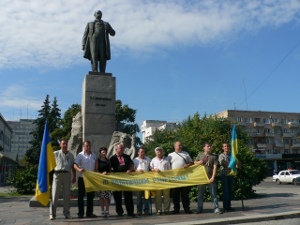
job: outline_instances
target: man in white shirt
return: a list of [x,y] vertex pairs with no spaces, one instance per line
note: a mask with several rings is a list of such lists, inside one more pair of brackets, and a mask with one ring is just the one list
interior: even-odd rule
[[[182,168],[186,168],[194,164],[194,163],[189,154],[189,153],[186,152],[182,150],[183,147],[180,141],[176,141],[174,144],[174,152],[169,154],[169,156],[171,164],[172,169]],[[190,187],[182,187],[178,188],[175,188],[172,190],[173,198],[174,209],[171,214],[178,214],[180,210],[180,197],[181,195],[181,199],[184,210],[186,214],[190,214],[194,213],[190,210],[190,202],[189,197]]]
[[91,145],[90,141],[85,141],[83,144],[83,151],[78,154],[74,162],[74,168],[79,172],[78,179],[78,218],[83,218],[84,214],[84,198],[85,192],[87,196],[87,204],[86,217],[90,218],[94,218],[97,217],[93,212],[93,201],[95,192],[91,192],[86,193],[84,183],[82,175],[82,172],[86,170],[89,171],[95,171],[95,165],[97,160],[97,156],[91,151]]
[[[170,161],[168,157],[163,156],[163,149],[160,147],[156,147],[154,151],[155,151],[156,157],[151,160],[150,165],[152,171],[159,173],[160,171],[169,170],[171,169]],[[161,215],[162,213],[162,201],[163,199],[164,210],[164,214],[168,215],[169,213],[170,215],[169,209],[170,211],[170,189],[164,189],[162,190],[156,190],[155,197],[155,203],[157,215]]]
[[[150,163],[151,159],[149,157],[145,156],[146,150],[144,147],[140,147],[138,151],[138,157],[137,157],[133,159],[134,167],[135,171],[140,173],[147,172],[150,170]],[[150,199],[145,199],[144,192],[145,191],[138,191],[137,194],[137,214],[141,216],[143,211],[145,215],[150,215]],[[143,210],[143,206],[144,206],[144,210]]]

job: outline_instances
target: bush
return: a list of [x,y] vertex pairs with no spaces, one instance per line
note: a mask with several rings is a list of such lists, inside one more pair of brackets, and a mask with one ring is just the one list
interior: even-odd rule
[[34,194],[35,186],[36,188],[37,170],[37,165],[32,165],[28,164],[25,168],[18,168],[17,172],[13,175],[10,175],[8,179],[9,184],[16,188],[17,193],[22,194]]

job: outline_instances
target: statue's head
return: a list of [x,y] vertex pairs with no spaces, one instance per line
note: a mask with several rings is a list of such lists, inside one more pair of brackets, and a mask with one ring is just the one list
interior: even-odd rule
[[99,10],[97,10],[97,12],[96,10],[94,14],[95,18],[100,19],[102,18],[102,12]]

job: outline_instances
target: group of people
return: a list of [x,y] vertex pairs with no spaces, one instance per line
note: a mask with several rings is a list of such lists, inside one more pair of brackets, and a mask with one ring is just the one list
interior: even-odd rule
[[[97,157],[95,153],[91,151],[91,142],[86,140],[83,144],[83,150],[75,158],[67,149],[67,140],[61,140],[60,145],[61,149],[54,152],[56,162],[56,166],[54,172],[52,187],[52,196],[50,206],[50,220],[56,219],[56,211],[60,189],[62,188],[64,197],[63,212],[65,218],[70,219],[70,181],[75,184],[76,178],[76,171],[78,178],[78,218],[83,218],[85,214],[87,218],[93,218],[97,217],[93,211],[93,202],[95,194],[99,196],[101,209],[101,216],[105,217],[109,217],[109,207],[112,194],[115,202],[116,212],[118,216],[122,216],[124,212],[122,205],[122,198],[124,195],[125,205],[128,216],[135,217],[132,191],[112,191],[86,192],[82,175],[82,171],[94,171],[104,174],[116,172],[122,172],[126,173],[137,172],[142,173],[150,171],[158,173],[161,171],[189,167],[195,164],[203,165],[209,180],[209,184],[198,185],[198,206],[195,214],[203,213],[203,207],[204,193],[207,187],[208,187],[213,205],[214,214],[221,214],[222,212],[218,206],[216,177],[218,165],[220,165],[220,172],[223,194],[223,212],[235,210],[231,206],[233,177],[228,175],[232,169],[228,168],[230,157],[229,145],[225,142],[222,146],[223,151],[218,158],[211,154],[211,148],[209,143],[203,144],[203,149],[193,161],[188,152],[183,151],[183,147],[180,141],[174,142],[174,151],[167,156],[164,156],[163,148],[159,147],[154,148],[155,156],[152,160],[146,154],[146,148],[140,147],[137,153],[137,157],[132,160],[129,156],[124,153],[124,146],[120,144],[116,146],[115,154],[109,160],[107,157],[107,148],[103,147],[99,148],[99,156]],[[189,197],[190,187],[178,187],[180,188],[157,190],[155,192],[155,206],[157,215],[168,214],[179,214],[180,210],[180,198],[185,214],[192,214]],[[146,197],[144,191],[139,191],[136,193],[137,199],[137,215],[151,215],[151,205],[150,198]],[[174,209],[170,212],[170,196],[172,192],[172,196]],[[84,211],[84,197],[86,193],[86,211]]]

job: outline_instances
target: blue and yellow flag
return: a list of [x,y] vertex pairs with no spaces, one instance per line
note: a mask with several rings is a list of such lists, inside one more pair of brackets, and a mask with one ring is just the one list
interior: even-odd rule
[[238,160],[236,156],[237,156],[238,152],[238,144],[237,139],[236,128],[234,124],[232,128],[231,145],[231,154],[230,161],[228,167],[229,168],[231,168],[231,172],[227,175],[230,176],[236,176],[237,174],[237,166]]
[[39,161],[37,178],[36,189],[35,197],[37,201],[39,201],[42,205],[47,206],[49,202],[50,196],[49,171],[50,172],[55,168],[56,164],[56,163],[51,143],[50,142],[50,137],[48,127],[48,121],[46,121],[43,137],[40,155]]

